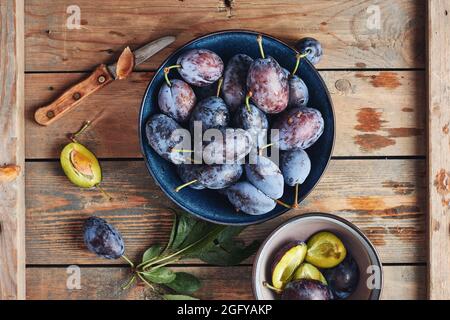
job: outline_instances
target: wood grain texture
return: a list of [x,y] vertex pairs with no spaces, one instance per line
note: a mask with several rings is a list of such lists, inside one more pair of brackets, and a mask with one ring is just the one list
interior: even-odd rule
[[311,36],[320,40],[326,53],[319,68],[401,68],[424,67],[424,25],[425,1],[407,0],[386,1],[358,0],[343,1],[291,0],[278,1],[254,0],[234,0],[231,8],[225,8],[225,1],[205,0],[138,0],[127,2],[116,0],[97,2],[86,0],[75,1],[81,10],[81,29],[67,29],[66,24],[68,6],[75,3],[68,0],[54,0],[51,6],[41,0],[28,0],[26,4],[26,71],[47,71],[92,70],[97,64],[108,62],[117,57],[126,45],[130,45],[133,49],[161,36],[172,35],[177,36],[177,41],[141,67],[153,71],[169,53],[193,38],[215,31],[227,29],[249,29],[271,34],[292,45],[302,37]]
[[24,167],[24,56],[24,5],[23,0],[5,0],[0,2],[0,134],[0,166],[7,165],[15,165],[21,168],[22,173],[12,181],[0,184],[0,300],[19,299],[25,299],[25,196],[23,171]]
[[[155,298],[145,286],[139,285],[125,291],[120,288],[126,281],[130,271],[126,268],[87,268],[81,268],[81,290],[68,290],[66,284],[69,275],[66,268],[35,268],[29,269],[27,280],[29,289],[27,297],[32,300],[41,299],[123,299],[146,300]],[[175,267],[174,270],[194,273],[202,282],[202,288],[194,295],[203,300],[249,300],[254,299],[252,291],[251,274],[253,270],[248,266],[226,268],[210,267]],[[426,268],[422,266],[385,266],[384,271],[385,282],[381,299],[402,299],[407,300],[424,299],[426,295],[426,287],[425,283],[426,273]]]
[[[423,71],[392,72],[377,72],[369,71],[359,72],[320,72],[331,93],[335,109],[337,128],[336,144],[334,152],[334,156],[397,156],[424,155],[425,97],[422,87],[425,81]],[[93,119],[102,111],[102,117],[84,134],[83,139],[100,158],[128,158],[141,157],[137,131],[140,103],[152,73],[134,73],[130,79],[114,83],[90,97],[67,117],[61,119],[45,129],[34,122],[33,114],[37,107],[57,97],[66,86],[82,78],[84,74],[27,74],[26,79],[27,94],[26,101],[26,134],[27,140],[26,157],[32,159],[59,157],[60,148],[67,142],[67,133],[77,131],[84,121]]]
[[429,229],[429,299],[450,299],[450,203],[450,159],[449,155],[450,147],[449,127],[450,123],[450,97],[449,93],[450,71],[450,0],[428,0],[428,114],[428,126],[429,136],[428,147],[429,165],[428,169],[429,209],[428,225]]
[[[146,248],[153,243],[162,243],[166,241],[171,230],[172,212],[167,208],[176,207],[163,193],[148,174],[143,161],[103,161],[104,182],[102,187],[115,198],[111,203],[95,190],[81,190],[70,184],[57,163],[40,162],[27,164],[27,264],[99,264],[124,263],[120,261],[108,261],[96,258],[85,249],[82,237],[82,224],[89,215],[99,215],[112,223],[121,231],[126,243],[126,254],[136,261]],[[301,205],[299,211],[292,211],[278,218],[263,224],[249,227],[242,235],[243,241],[264,240],[272,230],[288,219],[305,212],[330,212],[352,221],[364,231],[380,252],[383,263],[416,263],[425,261],[425,250],[424,184],[425,168],[423,160],[335,160],[317,187]]]

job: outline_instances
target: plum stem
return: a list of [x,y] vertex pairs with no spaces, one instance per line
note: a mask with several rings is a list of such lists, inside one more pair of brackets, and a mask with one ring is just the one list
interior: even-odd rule
[[175,189],[175,192],[179,192],[180,191],[184,188],[190,185],[194,184],[198,182],[198,179],[194,179],[196,180],[193,180],[180,186]]
[[265,281],[263,281],[263,286],[279,294],[283,293],[282,292],[282,290],[276,288],[269,284]]
[[127,283],[123,286],[122,285],[122,290],[126,290],[135,282],[136,278],[136,274],[134,274]]
[[250,100],[253,95],[253,94],[250,90],[246,96],[245,100],[245,104],[248,112],[251,113]]
[[292,207],[293,208],[297,208],[299,207],[298,202],[298,194],[299,190],[299,186],[298,182],[295,186],[295,194],[294,203]]
[[274,145],[274,143],[270,143],[270,144],[265,145],[259,148],[259,155],[262,155],[264,150]]
[[134,263],[125,255],[120,256],[129,264],[130,264],[131,268],[132,268],[136,267],[134,265]]
[[306,53],[297,53],[296,56],[296,66],[295,64],[294,70],[293,70],[291,75],[293,76],[297,73],[300,63],[301,59],[307,57],[307,55],[310,53],[308,52]]
[[195,150],[183,149],[174,149],[170,152],[175,153],[193,153],[194,151]]
[[216,97],[220,97],[220,94],[223,82],[223,77],[221,77],[218,81],[217,91],[216,93]]
[[265,59],[265,55],[263,45],[263,39],[262,35],[259,34],[257,37],[257,40],[260,52],[262,58]]
[[293,207],[280,200],[276,199],[275,201],[280,205],[281,205],[289,209],[293,209],[291,208]]
[[166,82],[169,87],[173,86],[172,85],[168,77],[170,70],[175,68],[179,68],[183,67],[179,64],[175,65],[174,65],[164,68],[164,75]]
[[70,138],[69,138],[71,141],[76,143],[77,142],[76,138],[80,135],[82,134],[91,126],[92,122],[88,120],[89,121],[85,121],[81,128],[76,132],[70,135]]
[[98,184],[94,187],[97,189],[102,193],[102,195],[110,201],[114,200],[113,199],[113,197],[108,193]]

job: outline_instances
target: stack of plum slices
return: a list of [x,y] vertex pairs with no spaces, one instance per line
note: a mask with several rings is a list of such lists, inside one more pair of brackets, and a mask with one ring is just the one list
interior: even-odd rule
[[[324,132],[324,120],[318,110],[308,106],[309,94],[306,83],[296,74],[302,57],[316,64],[322,55],[320,43],[310,37],[300,40],[297,47],[301,52],[292,57],[297,62],[292,73],[281,67],[275,59],[265,55],[260,34],[257,40],[262,57],[255,59],[244,54],[233,55],[225,68],[221,57],[208,49],[193,49],[180,54],[176,64],[164,69],[165,82],[158,93],[158,103],[161,113],[153,115],[146,124],[146,134],[150,145],[160,156],[176,165],[178,175],[184,183],[175,190],[179,193],[184,187],[218,190],[227,197],[236,210],[252,215],[266,214],[274,209],[277,203],[289,207],[296,207],[298,202],[298,186],[306,181],[311,169],[311,162],[305,150],[313,145]],[[294,205],[288,205],[278,200],[283,196],[285,184],[296,188]],[[279,162],[263,155],[269,147],[279,153]],[[182,79],[170,79],[169,75],[172,69],[177,70]],[[191,147],[193,142],[195,147],[200,142],[200,150]]]

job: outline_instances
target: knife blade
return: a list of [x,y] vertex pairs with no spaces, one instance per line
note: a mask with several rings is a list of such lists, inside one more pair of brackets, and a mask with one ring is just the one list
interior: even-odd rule
[[[134,53],[135,59],[135,66],[139,65],[141,64],[160,51],[175,41],[175,37],[171,36],[167,36],[158,39],[147,44],[132,52]],[[116,70],[117,64],[117,60],[115,63],[107,66],[108,70],[113,76],[115,78],[117,77]]]
[[[35,115],[35,121],[39,124],[45,126],[49,125],[77,106],[89,96],[115,80],[117,76],[116,70],[117,62],[110,65],[100,65],[92,72],[90,76],[68,89],[52,103],[36,110]],[[175,37],[171,36],[167,36],[153,41],[134,51],[135,61],[135,66],[141,64],[160,51],[175,41]]]

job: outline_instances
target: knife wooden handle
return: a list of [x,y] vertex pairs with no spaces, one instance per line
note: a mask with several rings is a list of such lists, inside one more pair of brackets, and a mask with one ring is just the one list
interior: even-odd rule
[[62,95],[49,105],[39,108],[35,113],[35,121],[41,125],[47,126],[63,116],[67,112],[71,110],[78,105],[87,97],[105,86],[114,80],[113,76],[112,76],[105,65],[103,64],[98,66],[90,76],[72,87],[63,93]]

